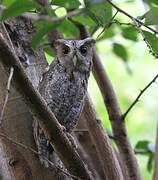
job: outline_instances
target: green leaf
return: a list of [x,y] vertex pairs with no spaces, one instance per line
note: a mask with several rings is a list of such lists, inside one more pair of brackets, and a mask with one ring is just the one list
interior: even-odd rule
[[143,31],[143,33],[145,37],[145,38],[150,45],[153,51],[157,54],[158,54],[158,39],[155,34],[153,34],[147,31]]
[[111,20],[112,16],[112,8],[110,4],[108,3],[92,3],[94,2],[87,0],[89,1],[85,1],[85,4],[87,9],[86,13],[94,20],[97,25],[102,26],[109,22]]
[[66,8],[67,9],[79,8],[78,7],[82,4],[77,0],[53,0],[53,5],[61,6]]
[[145,24],[148,25],[157,25],[158,23],[158,7],[151,7],[151,8],[145,15],[146,19],[145,17]]
[[151,146],[153,146],[148,140],[143,140],[141,141],[140,141],[136,144],[135,149],[139,151],[140,150],[141,150],[140,153],[141,151],[145,153],[142,154],[148,156],[147,169],[150,173],[152,169],[154,155],[153,151],[153,147],[151,149]]
[[126,48],[121,44],[117,43],[113,43],[113,52],[124,61],[126,62],[128,59],[128,54]]
[[79,31],[77,27],[71,22],[69,20],[65,20],[61,22],[58,28],[58,29],[66,35],[66,37],[74,37],[79,36]]
[[146,140],[142,140],[144,141],[140,141],[136,144],[135,149],[139,149],[140,150],[141,149],[149,151],[148,150],[148,145],[150,142]]
[[152,3],[158,5],[158,1],[156,0],[145,0],[145,2],[147,2],[150,6]]
[[53,51],[50,47],[45,47],[44,50],[44,52],[48,54],[49,56],[54,57],[55,55]]
[[102,26],[106,24],[112,17],[112,8],[110,4],[105,2],[102,0],[84,0],[85,5],[87,10],[86,9],[86,13],[94,20],[97,25]]
[[36,3],[30,0],[17,0],[13,3],[3,11],[1,18],[2,21],[3,19],[3,21],[10,17],[14,17],[22,14],[23,13],[33,9],[36,8]]
[[113,30],[113,28],[109,28],[105,30],[97,39],[97,41],[103,40],[108,38],[112,38],[115,34]]
[[[102,3],[106,1],[103,0],[90,0],[90,1],[91,3],[92,4]],[[89,1],[89,0],[86,0],[88,1]]]
[[127,39],[134,41],[137,41],[138,39],[138,33],[135,27],[131,26],[131,27],[122,28],[122,36]]
[[84,0],[85,5],[88,6],[102,3],[105,3],[105,0]]
[[48,32],[49,32],[55,28],[60,24],[58,23],[54,23],[43,21],[40,21],[36,22],[36,34],[33,36],[32,41],[32,47],[35,48],[37,47],[42,40],[44,36],[48,34]]
[[17,0],[11,0],[13,1],[9,0],[3,0],[2,3],[6,8],[15,2]]
[[149,158],[147,164],[147,169],[150,173],[152,170],[153,165],[154,155],[152,153],[150,153]]
[[84,14],[77,16],[71,18],[74,20],[82,24],[83,25],[90,26],[94,26],[95,24],[95,22],[88,16]]

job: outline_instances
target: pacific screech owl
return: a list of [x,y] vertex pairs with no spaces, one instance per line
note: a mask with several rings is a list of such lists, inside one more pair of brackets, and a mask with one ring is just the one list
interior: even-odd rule
[[[52,111],[61,125],[64,126],[67,132],[71,133],[76,125],[82,110],[84,101],[84,97],[87,91],[87,87],[88,79],[92,65],[92,59],[93,55],[92,51],[95,41],[91,38],[87,38],[82,40],[68,40],[60,39],[55,42],[56,54],[56,58],[50,66],[49,70],[45,73],[41,82],[39,86],[39,91],[45,100],[48,106]],[[43,157],[44,156],[49,159],[50,154],[51,150],[51,147],[45,135],[37,121],[35,119],[34,124],[34,132],[35,140],[37,144],[40,154],[40,159],[43,164],[47,165]]]

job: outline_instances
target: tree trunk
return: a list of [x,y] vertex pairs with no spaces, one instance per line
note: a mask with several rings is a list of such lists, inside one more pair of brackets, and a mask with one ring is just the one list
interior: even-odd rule
[[[24,57],[24,53],[28,53],[30,64],[26,69],[28,75],[34,86],[37,87],[42,73],[46,66],[46,60],[43,51],[40,49],[33,51],[31,47],[31,39],[32,35],[35,31],[32,22],[23,18],[16,18],[9,21],[4,25],[0,23],[0,33],[2,33],[8,41],[11,46],[10,39],[12,42],[16,53],[23,62],[26,59],[21,59]],[[33,138],[32,121],[32,116],[30,113],[26,103],[19,92],[20,92],[20,88],[15,90],[14,83],[11,87],[8,101],[3,119],[3,125],[5,133],[15,141],[23,144],[34,149],[36,149],[35,143]],[[45,180],[54,179],[66,179],[66,176],[58,172],[55,168],[50,170],[46,169],[41,165],[37,156],[28,150],[22,148],[9,143],[9,142],[1,138],[0,145],[0,157],[4,157],[0,159],[0,174],[3,180],[9,180],[11,176],[10,173],[10,164],[8,159],[10,155],[15,160],[18,153],[20,155],[17,157],[24,160],[19,161],[19,165],[23,170],[28,169],[31,174],[32,178],[31,179]],[[2,65],[0,59],[0,108],[1,110],[4,99],[6,90],[6,85],[8,78],[8,76]],[[20,178],[23,179],[30,179],[30,175],[26,178]],[[15,178],[19,176],[18,174],[15,174]],[[14,153],[13,147],[14,146],[15,151]],[[3,164],[5,164],[5,169],[3,165]],[[24,169],[22,167],[24,163]],[[17,173],[20,173],[18,169]]]

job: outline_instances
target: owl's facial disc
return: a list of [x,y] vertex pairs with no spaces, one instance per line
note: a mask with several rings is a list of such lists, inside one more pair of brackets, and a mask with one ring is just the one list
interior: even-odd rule
[[77,58],[75,54],[72,60],[75,67],[77,63]]
[[80,53],[84,56],[86,56],[87,52],[87,46],[83,45],[82,45],[79,50],[80,50]]
[[64,55],[68,55],[71,50],[70,47],[64,44],[63,45],[63,53]]

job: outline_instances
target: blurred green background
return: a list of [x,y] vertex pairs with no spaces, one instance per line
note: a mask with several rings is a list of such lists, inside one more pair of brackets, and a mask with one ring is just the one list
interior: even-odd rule
[[[99,55],[112,83],[118,98],[122,111],[125,112],[129,106],[135,99],[141,90],[158,74],[158,60],[151,55],[142,37],[139,36],[139,42],[133,42],[122,38],[120,30],[116,28],[117,35],[112,39],[108,39],[97,43],[97,50]],[[139,140],[146,140],[150,141],[155,144],[156,131],[158,116],[158,84],[154,83],[143,95],[139,101],[128,115],[126,121],[126,123],[130,140],[133,146],[134,147]],[[91,74],[88,90],[92,98],[98,113],[103,123],[105,128],[110,128],[110,126],[104,104],[96,83],[92,75]],[[131,3],[121,0],[123,1],[117,1],[117,4],[126,11],[133,16],[136,17],[143,14],[146,10],[141,1],[131,1]],[[123,44],[126,48],[128,52],[129,56],[128,61],[128,67],[133,73],[129,74],[126,64],[118,57],[113,53],[112,48],[112,43],[114,42]],[[147,172],[147,165],[148,157],[141,155],[137,155],[143,179],[147,180],[152,179],[152,172]],[[122,22],[130,22],[127,18],[120,13],[119,17]]]

